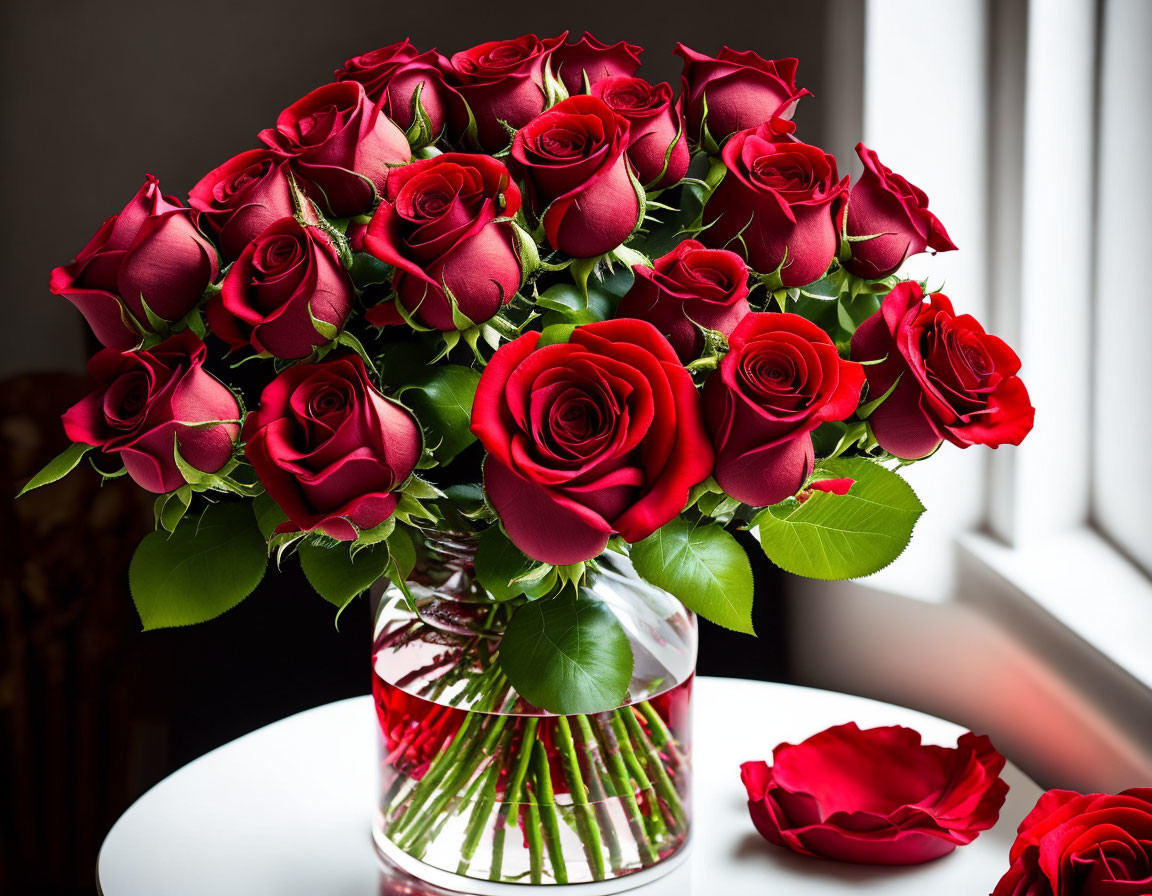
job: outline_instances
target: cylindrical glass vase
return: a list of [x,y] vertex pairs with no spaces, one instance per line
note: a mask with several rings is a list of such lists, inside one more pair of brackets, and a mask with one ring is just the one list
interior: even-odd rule
[[610,553],[601,558],[586,590],[614,613],[631,642],[635,666],[627,696],[619,708],[597,714],[561,716],[539,710],[517,695],[499,669],[498,652],[508,606],[492,600],[477,584],[473,570],[476,543],[469,537],[440,536],[419,547],[417,565],[407,585],[419,612],[414,614],[402,590],[391,584],[379,596],[374,620],[373,687],[380,732],[379,797],[373,834],[380,853],[405,871],[439,887],[475,894],[500,893],[517,884],[581,884],[581,894],[615,893],[667,872],[682,858],[690,827],[691,693],[697,646],[696,618],[675,598],[638,577],[625,557]]

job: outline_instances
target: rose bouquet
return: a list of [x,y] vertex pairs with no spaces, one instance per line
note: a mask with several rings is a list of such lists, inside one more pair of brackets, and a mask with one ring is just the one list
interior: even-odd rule
[[[139,545],[129,574],[133,597],[146,629],[204,621],[244,600],[274,561],[297,557],[316,592],[340,608],[380,581],[374,659],[383,751],[378,841],[428,865],[488,879],[566,882],[621,877],[675,852],[687,834],[685,709],[695,642],[691,612],[750,633],[753,575],[734,531],[752,531],[770,560],[792,572],[830,580],[871,574],[901,553],[923,508],[896,470],[931,455],[945,440],[958,446],[1019,444],[1034,415],[1011,349],[925,284],[898,277],[909,255],[955,248],[924,194],[860,145],[864,174],[851,186],[830,155],[795,134],[796,62],[725,49],[715,59],[685,48],[682,91],[637,77],[640,47],[525,36],[445,56],[401,43],[349,60],[334,80],[285,109],[251,148],[207,174],[181,203],[151,178],[68,265],[52,271],[51,289],[77,306],[104,347],[90,362],[99,388],[62,418],[73,445],[26,486],[56,481],[87,456],[104,477],[127,475],[156,495],[156,530]],[[676,641],[688,660],[661,654]]]

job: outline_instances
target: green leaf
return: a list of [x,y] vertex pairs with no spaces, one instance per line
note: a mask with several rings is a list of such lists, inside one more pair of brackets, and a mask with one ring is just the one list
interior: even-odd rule
[[389,282],[393,272],[393,267],[365,252],[352,252],[352,265],[348,271],[349,275],[356,287],[362,290],[369,286],[379,284],[385,284]]
[[414,568],[416,560],[416,550],[411,537],[405,528],[397,526],[387,540],[387,546],[396,570],[402,579],[407,579]]
[[753,597],[753,577],[748,557],[732,535],[716,524],[698,525],[678,517],[631,547],[630,556],[637,573],[647,581],[671,593],[697,614],[717,624],[736,631],[754,634],[751,616]]
[[474,564],[477,581],[495,600],[504,601],[523,594],[533,583],[525,581],[524,577],[537,566],[536,562],[524,555],[497,526],[493,525],[479,536]]
[[192,488],[186,484],[176,490],[158,497],[155,506],[156,526],[170,533],[174,532],[179,523],[183,518],[189,508],[192,497]]
[[471,368],[455,365],[443,365],[423,370],[413,382],[400,388],[396,394],[415,414],[426,433],[429,447],[437,461],[445,465],[476,440],[470,429],[472,404],[480,377],[479,373]]
[[541,348],[549,345],[568,342],[574,329],[577,324],[571,323],[556,323],[544,327],[542,331],[536,347]]
[[914,526],[924,509],[911,487],[894,472],[864,458],[841,458],[821,462],[818,471],[820,478],[851,478],[856,482],[844,497],[817,491],[802,503],[791,500],[762,511],[756,518],[762,546],[769,559],[786,571],[816,579],[835,580],[867,576],[883,568],[895,560],[908,544]]
[[17,495],[19,497],[32,490],[57,481],[65,476],[77,466],[86,453],[94,447],[83,443],[73,443],[59,455],[51,461],[41,470],[33,476]]
[[303,570],[308,581],[320,596],[337,607],[342,608],[386,573],[389,563],[389,552],[386,545],[380,544],[360,549],[353,558],[346,542],[334,547],[323,547],[307,542],[299,545],[298,552]]
[[270,495],[264,493],[257,496],[253,502],[253,509],[259,529],[266,541],[272,538],[278,525],[289,520],[284,512]]
[[267,564],[267,552],[250,503],[210,504],[200,516],[183,518],[172,535],[162,531],[150,533],[139,543],[131,562],[128,578],[133,599],[145,630],[194,624],[212,619],[237,605],[253,591],[263,577]]
[[625,698],[632,675],[633,659],[630,644],[620,623],[607,607],[597,600],[567,590],[556,597],[527,603],[518,608],[510,620],[501,643],[499,658],[501,667],[515,689],[534,706],[557,714],[582,714],[608,711],[618,706]]

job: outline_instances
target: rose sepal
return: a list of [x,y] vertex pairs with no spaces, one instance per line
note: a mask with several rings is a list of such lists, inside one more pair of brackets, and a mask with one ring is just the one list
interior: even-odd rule
[[73,470],[88,452],[92,450],[95,446],[79,443],[73,443],[47,464],[39,471],[21,488],[16,497],[20,497],[33,490],[60,480]]

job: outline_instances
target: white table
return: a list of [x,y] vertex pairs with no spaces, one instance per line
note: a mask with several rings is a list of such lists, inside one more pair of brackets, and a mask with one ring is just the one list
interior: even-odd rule
[[[369,697],[358,697],[310,710],[259,729],[196,760],[158,784],[132,806],[109,832],[99,856],[97,877],[103,896],[374,896],[441,893],[378,865],[370,834],[375,788],[376,715]],[[919,729],[926,741],[951,746],[962,731],[958,726],[908,709],[826,691],[722,678],[699,678],[694,696],[694,840],[688,861],[666,877],[637,892],[637,896],[813,896],[859,892],[914,896],[978,896],[989,893],[1004,870],[1016,826],[1039,797],[1040,789],[1011,764],[1002,775],[1012,787],[997,827],[937,862],[906,868],[856,866],[798,856],[764,842],[752,828],[738,771],[740,761],[770,757],[771,748],[782,741],[796,742],[831,725],[855,720],[863,727],[896,723]]]

